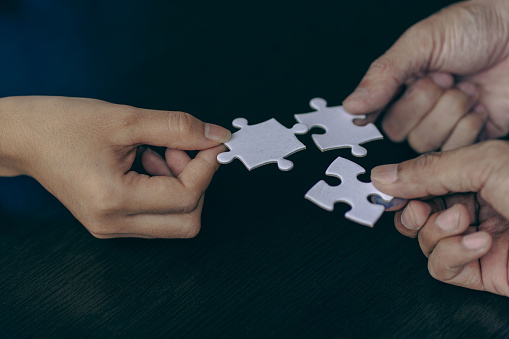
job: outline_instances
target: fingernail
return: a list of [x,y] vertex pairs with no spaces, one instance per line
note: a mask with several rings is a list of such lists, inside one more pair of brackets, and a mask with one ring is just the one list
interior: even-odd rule
[[401,222],[406,229],[412,230],[416,229],[420,226],[415,222],[415,219],[413,210],[407,207],[403,211],[401,215]]
[[442,229],[446,231],[451,231],[457,228],[458,227],[459,217],[459,212],[458,207],[454,206],[449,209],[444,211],[445,212],[440,213],[436,219],[436,224]]
[[407,201],[406,199],[396,198],[394,198],[390,201],[386,201],[384,200],[380,197],[376,195],[372,197],[372,201],[376,204],[384,206],[385,210],[391,209],[405,204]]
[[361,87],[357,87],[352,94],[349,95],[345,101],[347,100],[350,101],[356,101],[361,100],[367,97],[369,93],[368,89]]
[[222,143],[227,142],[231,137],[231,132],[228,130],[220,126],[213,124],[206,123],[205,126],[205,137],[211,140]]
[[375,180],[382,183],[394,183],[397,179],[397,170],[398,164],[391,164],[389,165],[385,165],[379,166],[374,168],[371,173],[371,177],[372,181]]
[[468,235],[464,236],[462,241],[464,246],[468,249],[471,250],[478,250],[486,246],[489,240],[489,236],[485,233],[473,233]]
[[430,76],[434,83],[441,87],[441,88],[446,89],[450,88],[453,84],[453,79],[451,75],[445,73],[441,73],[437,72],[439,73],[432,73]]
[[457,87],[462,91],[469,96],[473,97],[474,96],[477,94],[477,87],[473,84],[468,82],[464,82],[457,85]]

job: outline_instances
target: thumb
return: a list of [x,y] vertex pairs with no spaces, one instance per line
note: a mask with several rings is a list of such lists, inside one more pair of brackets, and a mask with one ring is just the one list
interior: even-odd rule
[[493,140],[454,150],[441,153],[429,153],[408,161],[398,164],[385,165],[374,168],[371,173],[371,178],[375,187],[386,194],[406,199],[425,198],[432,196],[444,196],[452,193],[471,192],[477,192],[496,210],[505,217],[509,219],[509,201],[507,197],[509,186],[507,167],[509,163],[509,142],[498,140]]
[[398,92],[400,88],[406,81],[420,72],[425,71],[431,57],[433,47],[431,25],[416,24],[405,32],[388,51],[372,63],[367,72],[354,92],[345,99],[343,103],[345,110],[353,114],[366,114],[382,110],[392,99]]
[[136,109],[135,118],[130,130],[130,135],[131,141],[135,144],[146,144],[156,146],[160,146],[174,149],[193,150],[207,149],[216,146],[229,140],[231,136],[231,132],[220,126],[203,122],[188,113],[172,111],[162,111],[143,109]]

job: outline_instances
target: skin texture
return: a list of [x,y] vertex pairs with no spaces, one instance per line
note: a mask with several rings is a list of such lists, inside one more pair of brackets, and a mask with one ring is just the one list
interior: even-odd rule
[[[10,97],[0,99],[0,124],[4,126],[0,141],[0,176],[29,175],[36,179],[50,192],[57,197],[96,238],[129,237],[158,238],[192,238],[199,232],[204,193],[219,166],[216,160],[218,154],[226,150],[221,143],[227,141],[231,135],[229,131],[217,125],[206,124],[186,113],[148,110],[90,99],[55,97]],[[148,175],[136,173],[131,168],[138,151]],[[166,147],[165,159],[150,149],[138,150],[138,146],[145,144]],[[201,150],[193,160],[183,150]]]
[[[344,102],[345,109],[354,114],[368,114],[371,121],[384,111],[382,126],[389,139],[398,142],[406,140],[419,153],[440,150],[444,153],[430,153],[400,164],[379,166],[372,171],[372,182],[382,192],[402,198],[398,206],[389,206],[388,210],[397,210],[395,217],[396,228],[404,235],[417,238],[422,251],[428,258],[428,268],[433,277],[447,283],[509,296],[508,268],[509,246],[509,178],[506,170],[509,163],[509,145],[503,141],[487,141],[472,145],[479,141],[492,139],[506,135],[509,130],[509,2],[505,0],[480,0],[457,3],[414,25],[383,55],[372,64],[356,90]],[[398,100],[391,102],[400,93]]]
[[[371,114],[370,120],[374,120],[382,110],[386,110],[382,125],[385,132],[390,139],[397,142],[405,140],[418,152],[453,149],[471,144],[477,141],[496,138],[508,134],[509,127],[509,2],[503,0],[464,1],[449,7],[411,27],[401,37],[384,55],[374,61],[356,90],[344,102],[345,109],[353,114]],[[388,107],[392,99],[403,91],[401,98]]]
[[373,169],[371,177],[375,186],[383,192],[411,200],[396,213],[395,220],[396,227],[404,236],[417,237],[423,253],[429,258],[428,267],[432,276],[443,282],[478,290],[509,296],[509,202],[506,195],[509,191],[509,174],[506,169],[509,164],[509,143],[505,141],[493,140],[454,150],[440,153],[429,153],[408,161],[398,164],[380,166]]

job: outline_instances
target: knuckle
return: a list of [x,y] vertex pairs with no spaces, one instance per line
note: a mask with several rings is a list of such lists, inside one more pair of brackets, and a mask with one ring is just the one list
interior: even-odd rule
[[417,158],[416,159],[414,163],[415,167],[420,168],[432,169],[437,167],[442,157],[442,153],[438,152],[431,152],[422,155]]
[[[422,137],[416,133],[415,132],[411,132],[408,138],[408,142],[411,147],[418,153],[425,153],[437,150],[438,149],[440,145],[435,144],[435,142],[424,137]],[[428,154],[423,154],[426,155]]]
[[391,117],[388,117],[382,121],[382,127],[386,134],[389,139],[394,142],[401,142],[405,140],[406,136],[405,132],[402,127],[400,121],[395,121],[395,119]]
[[391,86],[398,87],[403,83],[403,79],[401,79],[401,74],[395,70],[398,69],[397,65],[397,61],[394,56],[389,53],[385,53],[373,62],[371,64],[365,76],[361,82],[359,86],[362,87],[366,87],[370,86],[370,83],[374,81],[374,82],[379,81],[379,77],[383,77],[386,82],[387,86]]
[[197,132],[199,127],[196,123],[196,119],[188,113],[182,112],[168,112],[168,127],[171,133],[176,140],[180,140],[189,136],[189,134],[193,134]]
[[449,89],[443,97],[445,109],[455,115],[462,115],[468,112],[472,105],[473,101],[472,97],[470,97],[465,93],[458,89]]
[[109,138],[115,143],[121,144],[132,143],[138,132],[139,134],[138,128],[143,112],[143,110],[139,108],[127,105],[120,105],[114,104],[108,113],[111,118],[99,120],[103,124],[105,124],[110,133],[108,133]]
[[497,159],[506,158],[509,154],[509,144],[507,141],[499,140],[491,140],[478,144],[481,149],[481,154],[484,154],[486,158],[491,159]]
[[499,215],[495,215],[482,222],[482,230],[487,232],[493,235],[501,234],[507,230],[507,222],[503,217]]
[[92,201],[91,207],[91,211],[93,215],[97,215],[99,217],[104,217],[112,214],[120,210],[122,204],[120,197],[111,190],[107,189],[102,189],[94,192],[94,197]]
[[481,197],[493,203],[489,197],[497,196],[502,197],[506,194],[509,187],[506,183],[507,173],[507,169],[509,166],[509,144],[507,141],[497,140],[492,140],[477,144],[478,150],[477,150],[483,160],[483,166],[479,166],[477,169],[477,173],[473,173],[474,178],[480,187],[480,192]]
[[199,203],[201,197],[198,193],[193,191],[194,192],[188,192],[184,195],[181,196],[179,200],[179,212],[183,214],[187,214],[191,213],[196,210],[197,207]]
[[466,133],[470,135],[474,135],[476,137],[479,132],[484,124],[485,120],[481,117],[479,115],[469,114],[468,116],[461,120],[461,128],[463,133]]
[[125,105],[116,105],[116,109],[118,110],[118,115],[120,116],[120,120],[123,126],[128,126],[135,125],[139,122],[140,118],[140,117],[143,113],[143,110],[139,108],[133,106]]
[[394,63],[392,59],[386,55],[382,55],[377,59],[373,62],[371,64],[369,68],[368,72],[376,74],[382,73],[389,69],[393,66]]
[[429,259],[428,262],[428,271],[433,278],[440,281],[444,281],[445,280],[441,269],[436,267],[436,266],[435,262],[431,259]]
[[197,214],[188,214],[185,216],[185,220],[181,223],[179,232],[178,237],[188,239],[196,237],[199,233],[201,229],[201,225],[200,214],[195,213]]
[[127,232],[125,223],[121,219],[108,217],[94,217],[87,220],[87,222],[83,224],[87,229],[95,238],[102,239],[108,239],[117,237],[116,234],[123,233]]

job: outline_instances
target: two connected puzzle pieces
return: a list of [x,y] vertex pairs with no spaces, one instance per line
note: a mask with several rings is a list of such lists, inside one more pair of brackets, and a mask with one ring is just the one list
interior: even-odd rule
[[[266,164],[276,162],[280,170],[286,171],[293,168],[293,162],[284,158],[307,147],[296,138],[295,134],[303,134],[313,127],[319,127],[325,129],[325,134],[316,134],[312,136],[314,142],[321,151],[351,147],[352,154],[357,157],[367,155],[367,150],[360,145],[370,141],[384,138],[375,125],[370,123],[364,126],[358,126],[352,121],[366,117],[362,115],[352,115],[346,112],[342,106],[328,107],[326,101],[320,98],[310,100],[310,106],[317,111],[308,113],[296,114],[295,118],[299,122],[291,128],[286,128],[275,119],[271,119],[255,125],[249,125],[246,119],[238,118],[233,121],[233,126],[240,128],[225,145],[230,151],[219,154],[217,158],[220,163],[224,164],[232,162],[236,157],[250,170]],[[332,211],[335,202],[345,202],[351,205],[352,209],[345,214],[347,218],[358,223],[372,227],[381,215],[384,209],[381,205],[372,204],[367,200],[369,196],[376,195],[388,201],[393,198],[376,190],[371,183],[365,183],[358,181],[357,176],[365,172],[363,168],[355,163],[346,159],[339,157],[328,168],[326,174],[339,177],[342,181],[340,185],[335,187],[321,181],[308,191],[306,198],[323,208]]]

